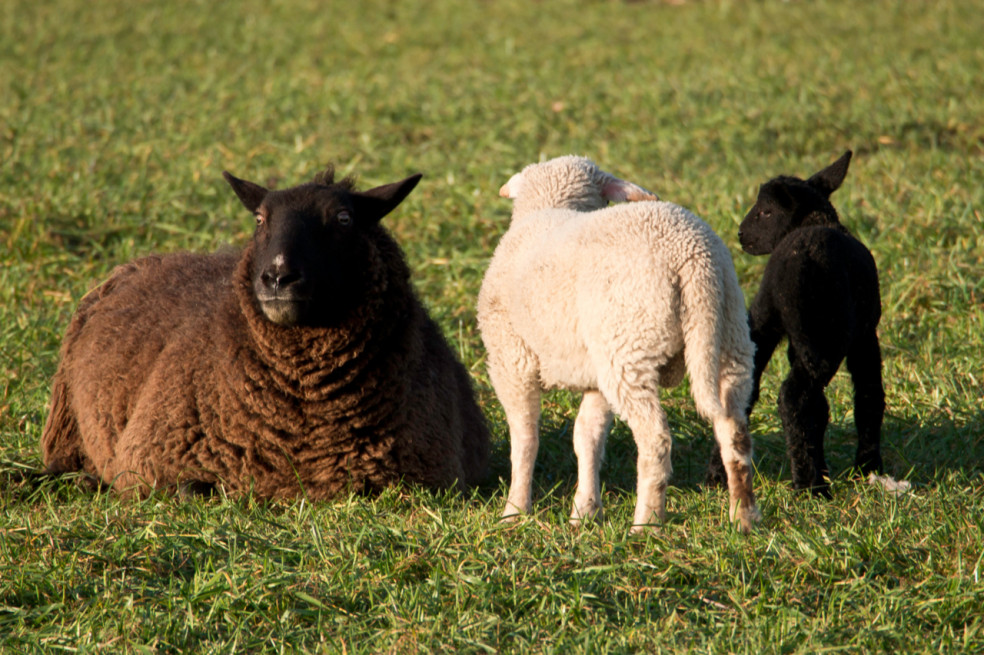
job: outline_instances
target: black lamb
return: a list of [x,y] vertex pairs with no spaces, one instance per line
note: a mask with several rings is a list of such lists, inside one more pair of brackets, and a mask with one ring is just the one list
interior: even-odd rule
[[[840,223],[828,196],[839,188],[846,174],[852,154],[849,150],[838,160],[805,181],[793,176],[779,176],[761,185],[756,202],[739,226],[739,239],[743,249],[751,255],[771,254],[758,292],[750,308],[751,335],[756,347],[753,390],[748,413],[757,401],[761,375],[781,339],[786,336],[791,370],[780,389],[778,406],[791,463],[794,488],[829,497],[829,472],[824,455],[823,441],[830,410],[823,391],[845,359],[854,384],[854,404],[858,443],[854,466],[864,473],[881,471],[880,434],[885,405],[877,327],[881,312],[878,274],[871,252]],[[719,464],[712,459],[709,480],[718,477]]]

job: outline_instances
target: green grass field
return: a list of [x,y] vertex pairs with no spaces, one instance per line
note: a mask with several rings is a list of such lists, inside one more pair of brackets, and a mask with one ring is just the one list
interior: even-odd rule
[[[0,652],[562,652],[984,652],[984,206],[984,13],[975,0],[592,2],[328,0],[158,3],[4,0],[0,19]],[[698,487],[712,439],[683,386],[664,395],[676,441],[668,523],[653,536],[628,538],[635,484],[634,445],[626,426],[616,423],[603,472],[607,519],[576,532],[566,524],[577,470],[570,442],[577,396],[553,392],[545,400],[534,514],[512,527],[497,523],[508,478],[508,433],[488,381],[474,315],[479,283],[511,210],[496,192],[510,174],[540,158],[575,152],[704,216],[728,244],[748,299],[766,262],[740,252],[736,228],[761,182],[778,173],[811,174],[850,148],[856,153],[846,182],[833,198],[845,224],[870,246],[881,270],[883,317],[880,330],[888,405],[882,440],[888,473],[914,482],[914,492],[899,498],[844,476],[855,445],[850,381],[842,371],[832,384],[828,458],[836,476],[831,503],[792,494],[775,402],[786,361],[778,353],[763,381],[763,397],[752,419],[763,527],[747,538],[728,525],[725,493]],[[466,497],[405,489],[318,505],[159,498],[123,503],[111,494],[93,495],[74,479],[39,480],[39,441],[60,339],[78,299],[119,263],[151,252],[213,249],[247,242],[253,222],[221,179],[221,170],[279,187],[306,181],[328,161],[369,187],[423,171],[424,182],[386,222],[406,250],[420,293],[471,371],[496,442],[488,483]]]

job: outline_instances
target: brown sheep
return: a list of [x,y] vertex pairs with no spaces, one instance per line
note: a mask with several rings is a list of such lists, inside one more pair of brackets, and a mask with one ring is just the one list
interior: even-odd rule
[[65,336],[41,447],[48,473],[83,471],[124,493],[146,494],[153,489],[207,493],[222,485],[228,494],[280,498],[304,494],[314,500],[349,492],[371,492],[403,480],[433,488],[467,488],[486,474],[490,438],[467,374],[413,292],[402,251],[378,222],[407,196],[422,176],[356,193],[350,178],[335,183],[331,168],[310,183],[275,192],[223,173],[237,195],[258,221],[253,241],[239,254],[148,256],[117,268],[107,281],[83,298]]

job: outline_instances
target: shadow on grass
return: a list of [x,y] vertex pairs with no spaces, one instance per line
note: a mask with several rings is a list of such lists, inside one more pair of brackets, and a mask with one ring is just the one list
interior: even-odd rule
[[[937,479],[950,473],[959,473],[971,477],[984,473],[984,414],[984,410],[963,417],[950,418],[942,414],[916,422],[897,417],[886,417],[881,439],[886,473],[898,479],[906,479],[918,485],[933,485]],[[573,421],[577,411],[545,412],[538,455],[534,472],[534,501],[547,496],[569,498],[573,496],[577,480],[577,463],[572,444]],[[0,496],[8,503],[32,503],[46,496],[68,500],[80,493],[98,493],[98,487],[85,474],[48,475],[28,462],[5,458],[0,463]],[[691,410],[667,406],[674,441],[672,486],[695,491],[701,488],[711,450],[716,447],[710,426]],[[607,441],[601,476],[604,489],[621,494],[634,494],[636,490],[636,449],[631,432],[625,424],[617,420]],[[752,422],[756,467],[759,475],[773,481],[789,482],[790,476],[785,444],[781,429]],[[474,491],[476,497],[493,505],[502,500],[510,481],[509,435],[504,428],[494,429],[489,475]],[[833,421],[828,427],[825,446],[827,460],[835,480],[849,476],[857,442],[853,422]]]
[[[905,479],[917,485],[934,485],[938,479],[954,472],[970,477],[984,474],[984,409],[968,416],[951,418],[942,414],[914,421],[887,415],[882,432],[882,450],[885,472],[899,480]],[[541,425],[540,446],[534,471],[534,502],[545,496],[573,497],[577,481],[577,463],[571,442],[575,410],[558,417],[546,413]],[[671,485],[682,489],[697,490],[702,488],[710,454],[716,445],[710,425],[691,410],[667,406],[673,438]],[[636,449],[631,432],[625,424],[617,420],[607,441],[601,476],[604,489],[622,494],[634,494],[636,489]],[[781,429],[765,424],[773,418],[760,422],[753,419],[752,424],[756,469],[759,475],[773,481],[790,483],[791,477],[785,441]],[[824,445],[827,462],[835,480],[858,475],[852,468],[857,444],[857,436],[852,420],[832,421],[828,426]],[[509,486],[510,470],[508,434],[501,434],[494,440],[489,478],[478,488],[482,498],[493,501]]]
[[61,484],[60,477],[52,476],[29,464],[11,459],[2,459],[0,463],[0,495],[6,502],[24,502],[41,493],[52,491]]

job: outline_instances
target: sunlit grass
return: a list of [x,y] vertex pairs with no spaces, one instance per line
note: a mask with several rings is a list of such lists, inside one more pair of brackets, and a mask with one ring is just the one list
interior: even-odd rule
[[[520,2],[339,2],[145,3],[11,0],[0,5],[0,651],[151,652],[607,652],[666,651],[811,653],[825,651],[983,651],[984,381],[984,61],[984,12],[971,0],[934,2]],[[855,448],[850,379],[841,372],[830,387],[831,421],[827,443],[835,500],[823,502],[793,494],[775,402],[787,364],[777,352],[752,419],[763,527],[747,539],[728,526],[725,493],[699,488],[711,442],[684,385],[664,397],[676,439],[667,524],[652,537],[628,539],[636,474],[631,433],[617,421],[603,471],[606,519],[577,532],[566,524],[577,469],[569,442],[578,396],[558,391],[546,397],[533,515],[508,528],[496,521],[509,475],[505,420],[487,380],[474,311],[476,290],[511,209],[495,192],[511,173],[539,158],[576,152],[701,214],[729,244],[747,298],[753,294],[766,261],[739,252],[736,227],[760,183],[777,173],[811,174],[850,148],[856,153],[846,180],[833,199],[846,225],[871,247],[881,272],[883,317],[880,330],[888,406],[883,436],[887,472],[914,482],[914,492],[898,498],[843,475]],[[471,371],[495,437],[491,477],[468,497],[407,489],[319,504],[153,498],[128,504],[71,479],[41,479],[38,444],[60,340],[77,300],[116,265],[153,251],[209,251],[248,240],[252,222],[221,180],[221,170],[278,187],[305,181],[328,162],[370,187],[421,171],[426,178],[386,223],[406,250],[420,294]]]

